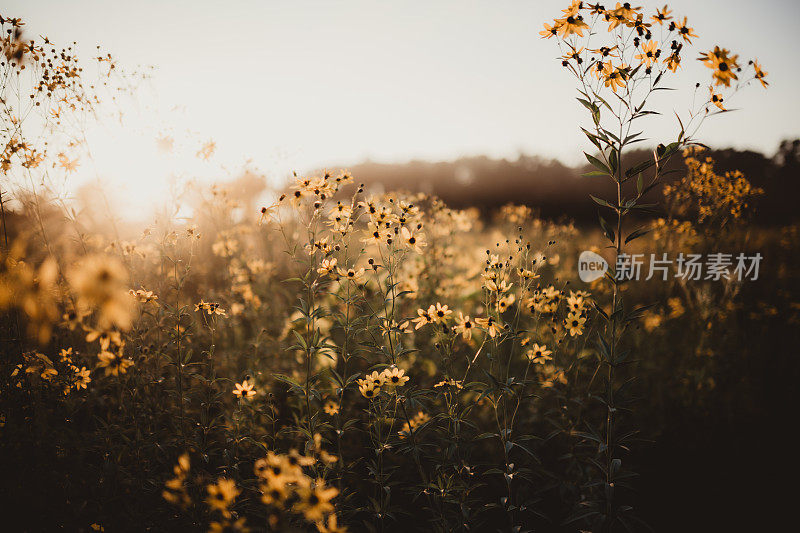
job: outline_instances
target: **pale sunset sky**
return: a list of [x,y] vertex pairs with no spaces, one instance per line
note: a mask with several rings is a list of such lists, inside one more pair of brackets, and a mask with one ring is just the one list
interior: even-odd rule
[[[141,0],[137,2],[5,0],[0,13],[25,19],[28,32],[49,36],[57,44],[79,41],[79,53],[91,56],[97,43],[115,55],[123,66],[152,65],[157,69],[146,87],[146,103],[131,127],[116,132],[110,125],[95,135],[108,154],[109,179],[155,179],[160,164],[133,155],[152,148],[155,133],[188,130],[217,142],[219,162],[232,166],[249,158],[264,171],[345,166],[367,159],[390,162],[418,159],[442,160],[477,154],[514,158],[520,153],[556,157],[567,163],[580,163],[583,151],[591,148],[578,127],[586,122],[585,110],[576,102],[574,79],[559,65],[556,42],[539,38],[538,31],[570,2],[545,0],[437,1],[318,0],[205,2]],[[755,84],[738,93],[729,105],[739,110],[704,123],[699,139],[710,145],[757,149],[772,154],[781,139],[800,137],[799,72],[796,58],[800,1],[763,0],[759,2],[677,0],[669,3],[675,15],[686,16],[699,37],[670,86],[687,89],[659,95],[658,108],[683,112],[690,106],[693,83],[710,79],[708,71],[696,60],[696,53],[719,44],[739,53],[741,59],[758,58],[768,72],[769,91]],[[646,126],[657,143],[675,134],[674,117],[653,120]],[[664,3],[636,2],[650,12]]]

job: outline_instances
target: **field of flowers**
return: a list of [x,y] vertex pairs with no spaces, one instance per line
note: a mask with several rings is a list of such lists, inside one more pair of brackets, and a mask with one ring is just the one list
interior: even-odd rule
[[[676,138],[655,147],[651,159],[632,168],[624,163],[628,148],[640,139],[639,120],[652,112],[645,102],[688,57],[694,30],[666,8],[648,14],[626,3],[613,9],[574,1],[541,35],[558,42],[565,70],[575,76],[580,104],[587,109],[590,178],[608,181],[608,197],[588,200],[585,208],[601,212],[597,229],[539,219],[528,206],[508,205],[488,218],[471,209],[457,210],[428,195],[402,191],[374,194],[345,170],[296,177],[259,210],[225,179],[203,192],[190,217],[162,216],[143,229],[117,222],[100,204],[92,214],[75,210],[52,183],[69,179],[82,145],[73,133],[101,102],[131,88],[135,73],[122,73],[110,55],[97,56],[98,82],[90,81],[69,50],[22,38],[22,20],[3,18],[3,233],[0,237],[0,456],[4,474],[0,494],[11,531],[616,531],[663,527],[682,504],[669,498],[660,464],[686,474],[657,443],[703,436],[702,426],[733,427],[728,421],[761,417],[768,402],[788,403],[795,393],[765,385],[789,381],[799,368],[782,358],[798,320],[797,226],[764,229],[750,226],[752,200],[762,193],[738,171],[716,169],[697,137],[697,128],[745,84],[767,85],[763,68],[719,47],[699,54],[712,76],[693,115],[676,119]],[[663,256],[733,254],[719,275],[643,275],[637,280],[618,275],[632,254]],[[579,278],[578,256],[588,249],[609,262],[608,274],[588,283]],[[737,267],[738,254],[763,256],[760,272]],[[669,158],[684,158],[688,173],[665,178]],[[670,482],[670,490],[701,491],[686,480]],[[642,196],[659,190],[659,205],[644,205]],[[728,438],[748,444],[760,437],[733,433]],[[212,157],[214,145],[205,145],[197,157]],[[749,466],[730,464],[745,480]]]

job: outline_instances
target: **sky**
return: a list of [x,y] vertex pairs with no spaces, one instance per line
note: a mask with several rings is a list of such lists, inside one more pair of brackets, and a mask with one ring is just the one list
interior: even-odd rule
[[[133,155],[153,148],[153,131],[190,130],[217,143],[217,161],[232,167],[249,159],[265,172],[344,166],[366,160],[397,163],[411,159],[446,160],[475,154],[513,158],[522,153],[558,158],[567,163],[578,163],[589,146],[578,127],[588,119],[575,98],[574,79],[559,65],[556,42],[538,37],[543,23],[551,21],[568,2],[544,0],[434,1],[323,0],[192,2],[140,0],[136,2],[4,0],[0,13],[25,19],[28,30],[60,43],[76,41],[87,56],[99,43],[125,66],[151,65],[156,68],[135,126],[115,131],[105,124],[94,134],[107,158],[109,179],[130,183],[134,173],[141,184],[163,170],[158,160]],[[669,3],[675,14],[686,15],[699,36],[694,50],[707,50],[717,44],[736,50],[744,58],[757,57],[769,73],[770,89],[753,85],[738,94],[730,105],[741,110],[706,121],[699,136],[707,145],[752,148],[773,154],[781,139],[800,137],[800,107],[797,98],[800,76],[795,55],[799,43],[800,2],[769,0],[759,2],[679,0]],[[708,81],[708,72],[697,61],[686,61],[672,86],[692,87],[696,81]],[[685,112],[692,98],[687,90],[659,95],[661,108]],[[647,126],[657,142],[675,136],[675,122],[670,117],[653,119]],[[651,10],[661,4],[635,2]]]

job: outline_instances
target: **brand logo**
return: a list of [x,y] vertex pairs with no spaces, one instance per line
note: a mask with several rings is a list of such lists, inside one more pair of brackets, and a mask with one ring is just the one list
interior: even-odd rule
[[578,273],[581,280],[586,283],[589,283],[603,277],[608,269],[608,264],[604,258],[596,253],[588,250],[581,252],[578,261]]

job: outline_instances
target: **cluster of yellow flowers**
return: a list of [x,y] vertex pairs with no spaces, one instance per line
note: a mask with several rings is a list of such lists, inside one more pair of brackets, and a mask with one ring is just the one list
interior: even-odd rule
[[430,421],[430,416],[422,411],[418,411],[414,416],[404,423],[403,427],[398,432],[399,438],[405,438],[424,424]]
[[[287,202],[296,208],[310,204],[313,208],[315,217],[328,199],[332,200],[341,187],[353,181],[352,177],[346,172],[342,172],[334,178],[329,172],[325,172],[321,177],[300,177],[295,174],[295,182],[291,188],[291,192],[281,195],[276,203],[261,208],[259,224],[263,224],[274,217],[278,209]],[[337,231],[347,231],[352,224],[352,207],[344,205],[338,202],[337,207],[330,211],[329,225]]]
[[[206,488],[207,496],[205,501],[210,511],[219,513],[219,517],[211,521],[209,525],[209,533],[219,533],[231,531],[246,533],[250,531],[246,524],[245,517],[234,519],[231,511],[231,507],[241,492],[237,487],[235,481],[221,476],[215,483],[209,484]],[[188,452],[179,456],[178,463],[173,467],[174,477],[165,482],[165,488],[162,492],[162,497],[167,501],[185,510],[193,503],[187,489],[187,483],[190,470],[190,458]]]
[[704,149],[700,147],[693,147],[685,150],[683,155],[688,174],[675,184],[664,185],[664,195],[673,205],[679,215],[686,215],[691,210],[697,209],[698,222],[702,223],[708,219],[717,218],[729,218],[736,220],[741,218],[754,198],[759,195],[763,194],[763,190],[752,186],[739,170],[729,171],[722,175],[718,174],[714,171],[714,160],[710,157],[701,157]]
[[364,244],[372,244],[376,246],[398,244],[417,253],[421,253],[426,244],[425,236],[422,232],[421,214],[420,210],[416,205],[401,200],[397,201],[392,197],[387,197],[387,203],[382,203],[375,200],[360,202],[359,206],[367,212],[369,219],[363,240]]
[[0,312],[14,308],[25,314],[28,319],[28,334],[42,344],[46,344],[50,338],[53,326],[58,317],[58,308],[56,304],[57,291],[58,269],[56,262],[48,258],[36,269],[24,260],[25,244],[20,240],[15,242],[0,264]]
[[[11,375],[15,378],[24,369],[25,374],[42,380],[49,383],[58,373],[51,359],[44,355],[38,352],[30,352],[22,355],[26,362],[17,365]],[[16,386],[21,387],[21,383],[18,382]]]
[[[338,461],[337,457],[328,453],[322,448],[322,436],[315,433],[312,448],[313,456],[306,456],[293,449],[287,455],[269,451],[266,456],[255,461],[254,468],[261,500],[270,510],[270,527],[277,527],[281,512],[289,509],[316,525],[319,532],[344,533],[347,529],[338,525],[332,501],[338,494],[338,489],[326,485],[323,479],[309,477],[302,468],[314,466],[318,462],[323,465],[330,465]],[[222,477],[207,485],[205,502],[211,512],[218,515],[209,523],[209,532],[235,531],[248,532],[244,517],[236,518],[232,509],[236,499],[241,493],[234,480],[226,477]],[[166,481],[162,496],[167,501],[185,510],[193,503],[188,488],[190,468],[190,458],[188,453],[183,453],[173,469],[174,477]]]
[[[487,266],[481,276],[484,281],[484,288],[495,298],[495,306],[498,313],[503,314],[516,300],[516,296],[512,293],[508,293],[512,289],[513,283],[508,283],[504,276],[503,271],[507,264],[501,261],[497,255],[492,254],[487,261]],[[521,279],[534,279],[539,276],[532,271],[521,267],[517,272]]]
[[212,246],[212,252],[219,257],[228,258],[232,258],[239,250],[239,242],[236,238],[236,232],[232,230],[225,230],[227,231],[220,232],[216,240]]
[[581,291],[571,292],[567,299],[568,313],[564,321],[564,325],[570,336],[577,336],[583,334],[583,329],[587,319],[587,303],[588,293]]
[[417,314],[419,316],[411,321],[415,324],[415,329],[419,329],[424,326],[430,324],[440,324],[446,327],[446,323],[454,311],[449,309],[448,305],[443,305],[438,302],[434,305],[430,305],[427,309],[418,309]]
[[67,365],[67,366],[73,373],[71,382],[65,387],[64,392],[65,395],[69,393],[71,386],[76,390],[87,389],[88,385],[92,381],[91,376],[91,371],[84,366],[79,367],[73,362],[72,358],[74,354],[72,347],[60,350],[60,362]]
[[[657,81],[665,71],[658,68],[662,63],[665,70],[676,72],[681,63],[683,46],[692,43],[692,39],[697,37],[694,29],[688,26],[687,17],[673,19],[672,12],[666,5],[647,18],[640,7],[633,7],[629,2],[619,3],[611,10],[600,4],[574,0],[551,25],[546,23],[540,34],[543,38],[557,37],[567,49],[561,58],[564,66],[571,69],[581,80],[585,80],[584,73],[591,72],[598,81],[615,92],[619,89],[626,89],[637,74],[647,77],[655,74]],[[712,78],[715,85],[730,87],[731,81],[738,80],[737,72],[741,71],[737,55],[733,55],[727,49],[716,46],[713,50],[701,54],[699,58],[706,66],[713,70]],[[590,48],[589,41],[595,34],[594,29],[601,22],[608,23],[609,42]],[[766,87],[766,73],[756,59],[749,62],[753,69],[753,78]],[[711,86],[709,90],[709,102],[724,110],[722,96]],[[584,46],[578,45],[577,38],[584,38],[584,30],[587,34]],[[592,17],[590,24],[585,21],[583,12]],[[653,33],[657,27],[660,41],[656,40]],[[633,44],[633,52],[628,54],[629,43]],[[669,43],[669,50],[665,54],[663,46]]]
[[[627,40],[622,30],[629,29],[636,55],[627,59],[637,61],[647,75],[651,74],[655,64],[661,60],[662,52],[657,41],[653,39],[653,24],[658,24],[662,30],[662,43],[671,40],[669,56],[664,60],[665,67],[674,73],[680,64],[683,43],[691,43],[691,39],[697,36],[687,22],[687,18],[672,20],[671,11],[665,6],[646,19],[640,7],[632,7],[630,3],[617,3],[614,9],[607,9],[603,5],[586,3],[575,0],[552,25],[546,24],[540,34],[543,38],[560,37],[569,49],[562,59],[565,66],[570,66],[570,61],[581,66],[587,58],[591,72],[609,88],[616,92],[618,88],[624,88],[637,69],[626,63],[624,44]],[[592,29],[599,20],[607,23],[612,42],[596,48],[578,47],[574,39],[566,40],[571,36],[583,37],[586,30],[591,37]],[[594,17],[591,27],[585,21],[581,10]],[[584,50],[598,55],[586,58]],[[665,25],[668,33],[663,33]]]
[[[62,132],[70,121],[64,118],[69,114],[93,111],[101,100],[100,86],[107,85],[116,64],[110,55],[96,56],[99,76],[97,80],[87,79],[88,69],[84,69],[73,45],[57,49],[47,37],[25,35],[25,22],[18,18],[0,16],[0,64],[4,73],[0,86],[3,104],[0,115],[3,126],[0,135],[0,168],[8,179],[12,177],[12,171],[18,168],[28,170],[35,169],[47,161],[69,172],[74,171],[78,164],[78,157],[70,158],[61,149],[73,148],[82,143],[69,136],[58,137],[55,133]],[[48,142],[41,142],[42,135],[25,138],[23,123],[37,121],[48,134]],[[118,74],[122,76],[121,69],[117,69]],[[53,152],[57,157],[48,157]]]
[[169,502],[173,504],[178,505],[184,509],[191,505],[192,501],[187,491],[186,482],[190,469],[190,459],[189,454],[185,453],[179,457],[178,462],[173,469],[175,477],[165,482],[165,489],[162,493],[162,497]]
[[201,300],[199,303],[195,304],[195,312],[203,312],[204,310],[207,315],[217,315],[225,317],[227,316],[226,310],[222,308],[219,303],[207,302]]
[[562,301],[563,295],[561,291],[552,286],[549,286],[541,289],[534,289],[532,296],[525,301],[525,305],[531,313],[551,314],[556,312],[561,301]]
[[[347,172],[343,172],[334,178],[330,173],[326,172],[322,177],[311,177],[297,178],[293,188],[294,189],[289,198],[290,202],[296,206],[307,200],[312,202],[313,208],[318,209],[322,206],[324,201],[333,197],[342,185],[352,182],[353,178]],[[282,195],[278,202],[282,202],[287,198]]]
[[567,314],[563,324],[570,336],[577,336],[582,334],[587,319],[588,311],[587,305],[590,294],[584,291],[571,291],[568,297],[564,298],[564,292],[552,286],[534,289],[531,297],[525,300],[525,306],[531,314],[553,315],[557,312],[561,303],[566,300],[567,308]]
[[130,295],[140,303],[145,304],[151,303],[157,306],[158,296],[152,291],[148,291],[144,289],[136,289],[138,290],[131,289],[129,292]]
[[[72,390],[78,391],[87,389],[88,385],[92,381],[91,371],[84,366],[77,366],[73,361],[73,348],[61,349],[59,362],[64,366],[67,372],[63,374],[59,373],[51,359],[40,352],[30,352],[23,354],[23,363],[17,364],[11,374],[11,378],[17,378],[15,386],[22,389],[22,376],[26,377],[30,385],[34,386],[38,384],[51,386],[60,387],[64,395],[68,395]],[[57,376],[63,376],[63,379],[56,381]]]
[[[655,221],[652,232],[655,241],[662,241],[668,238],[675,239],[680,249],[690,249],[699,242],[699,237],[697,232],[693,225],[690,221],[681,221],[673,219],[669,220],[660,218]],[[664,190],[670,189],[670,195],[673,186],[669,185],[665,185]]]
[[[362,291],[372,290],[371,281],[375,281],[379,287],[391,282],[395,287],[394,293],[413,300],[418,294],[420,283],[430,277],[427,270],[432,263],[458,270],[454,275],[438,281],[429,289],[442,296],[467,292],[474,277],[469,260],[451,239],[455,234],[469,231],[479,218],[476,210],[450,210],[439,200],[424,194],[390,194],[362,198],[363,186],[357,188],[347,202],[337,186],[350,180],[349,175],[343,174],[348,177],[336,185],[337,197],[331,198],[325,191],[312,186],[325,178],[299,178],[293,188],[301,191],[300,196],[314,197],[315,210],[309,211],[305,202],[295,203],[298,208],[291,217],[278,221],[281,231],[291,229],[293,239],[298,236],[297,230],[304,227],[312,230],[303,248],[312,259],[316,273],[335,282],[327,286],[331,295],[340,292],[340,296],[353,297],[350,282]],[[277,208],[292,197],[290,192],[272,206],[262,208],[260,224],[272,218]],[[357,235],[363,247],[357,249],[353,237]]]
[[[345,528],[337,526],[337,520],[332,501],[339,493],[338,489],[328,486],[322,478],[313,479],[304,473],[303,468],[312,466],[318,461],[327,465],[334,463],[339,459],[327,453],[322,447],[322,437],[315,433],[313,449],[316,458],[302,455],[294,449],[287,454],[279,454],[268,451],[267,456],[255,462],[254,471],[258,478],[262,502],[276,511],[291,509],[316,525],[319,532],[344,532]],[[270,519],[274,527],[278,517],[273,513]]]
[[403,386],[411,379],[405,375],[405,371],[395,366],[390,366],[379,373],[375,371],[358,380],[358,385],[359,391],[366,399],[372,399],[376,397],[380,394],[382,387],[386,387],[392,390],[397,387]]
[[[459,312],[452,329],[456,334],[460,334],[466,340],[470,340],[476,327],[482,327],[492,339],[501,332],[503,327],[501,323],[491,316],[484,318],[480,317],[473,319],[468,315],[464,315],[463,312]],[[450,331],[449,323],[452,318],[453,312],[448,306],[438,302],[425,309],[417,309],[418,316],[411,321],[415,324],[414,329],[419,329],[427,325],[437,325],[446,333]],[[507,297],[502,300],[508,305],[515,300],[511,297]],[[404,330],[404,324],[400,324],[400,329]]]
[[[98,367],[105,369],[105,375],[118,375],[125,372],[134,362],[123,356],[124,343],[120,333],[131,328],[134,300],[153,303],[158,299],[151,291],[127,289],[127,273],[121,262],[114,257],[102,255],[87,255],[79,260],[68,272],[67,279],[70,291],[72,307],[63,315],[63,323],[70,331],[81,327],[86,333],[85,342],[99,342]],[[53,327],[58,321],[58,302],[63,294],[59,281],[59,268],[53,259],[46,259],[36,270],[21,258],[25,246],[16,242],[4,259],[3,269],[0,273],[0,311],[15,307],[24,313],[27,319],[29,335],[43,345],[49,342]],[[89,369],[72,366],[76,379],[73,385],[77,388],[84,388],[91,381]],[[89,316],[93,318],[94,326],[87,323]]]
[[529,207],[525,205],[508,204],[503,206],[502,206],[497,215],[498,222],[499,221],[507,222],[513,226],[520,226],[528,222],[531,218],[533,214],[533,210]]

